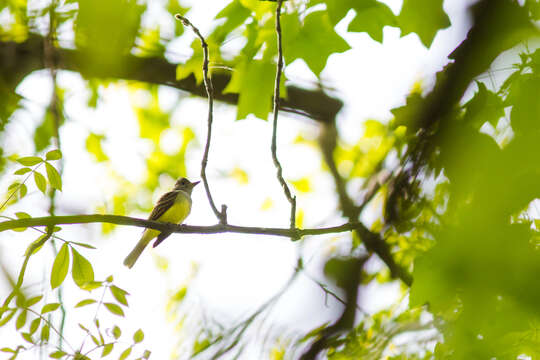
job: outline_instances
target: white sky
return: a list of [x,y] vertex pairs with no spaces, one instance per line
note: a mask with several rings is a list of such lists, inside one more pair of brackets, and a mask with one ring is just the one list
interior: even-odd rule
[[[294,269],[298,247],[284,238],[231,234],[210,236],[174,235],[154,251],[146,251],[132,271],[122,266],[122,260],[140,236],[140,228],[118,227],[113,236],[101,236],[99,225],[63,226],[62,237],[69,240],[92,243],[98,250],[81,249],[81,253],[91,259],[98,280],[114,273],[116,284],[131,293],[127,319],[119,321],[123,330],[130,335],[141,326],[146,334],[145,343],[153,350],[152,359],[167,359],[177,338],[166,319],[164,307],[168,291],[180,285],[189,273],[193,262],[200,264],[199,272],[190,289],[201,307],[214,318],[224,321],[236,321],[247,315],[281,288]],[[322,78],[346,104],[338,119],[342,137],[352,143],[361,135],[362,121],[369,118],[390,119],[390,109],[404,103],[405,97],[417,80],[428,87],[434,75],[446,62],[446,56],[466,35],[465,1],[445,1],[445,8],[454,26],[437,34],[431,50],[425,50],[415,34],[400,38],[398,29],[385,28],[383,45],[373,41],[365,34],[344,34],[345,22],[337,27],[353,49],[343,54],[331,56]],[[103,205],[114,190],[108,177],[112,169],[133,181],[139,181],[144,171],[144,160],[150,149],[138,136],[137,123],[132,111],[132,100],[123,86],[110,86],[102,91],[100,105],[96,111],[85,108],[86,91],[78,75],[62,72],[59,77],[60,86],[68,87],[70,95],[65,107],[70,120],[62,128],[61,137],[65,163],[63,178],[64,189],[58,198],[59,212],[67,214],[92,213],[95,206]],[[271,124],[254,118],[236,122],[234,108],[218,104],[215,110],[215,123],[208,175],[216,203],[229,205],[229,220],[232,224],[287,227],[288,222],[288,205],[276,180],[269,149]],[[291,144],[299,133],[309,138],[317,136],[317,128],[309,121],[288,118],[283,114],[279,121],[278,152],[287,180],[313,175],[314,194],[299,195],[298,206],[307,213],[305,226],[336,225],[344,222],[337,215],[332,179],[320,173],[320,156],[314,148]],[[280,303],[272,315],[287,331],[306,330],[333,318],[340,307],[332,298],[327,305],[316,284],[301,274],[300,279]],[[20,111],[16,122],[11,124],[5,137],[6,148],[23,155],[32,153],[31,133],[49,101],[50,81],[47,72],[39,72],[27,78],[16,91],[27,98],[27,110]],[[198,180],[206,125],[206,101],[195,98],[184,100],[171,119],[175,127],[191,126],[200,142],[188,149],[187,167],[190,178]],[[27,230],[24,234],[11,232],[1,233],[0,258],[14,273],[22,262],[24,250],[37,233]],[[340,249],[339,235],[305,239],[304,259],[312,259],[306,272],[322,280],[320,269],[324,257]],[[365,291],[361,307],[370,313],[395,301],[399,285],[395,283]],[[111,156],[111,164],[94,164],[83,146],[89,131],[106,134],[105,151]],[[201,186],[193,194],[193,210],[186,223],[199,225],[216,223]],[[206,34],[211,25],[209,21],[224,5],[224,1],[196,3],[188,16]],[[34,284],[29,288],[39,293],[40,281],[51,266],[51,256],[48,247],[32,259],[30,266],[32,275],[24,284]],[[9,215],[23,209],[33,216],[46,216],[47,206],[40,193],[34,190],[20,206],[9,208]],[[88,322],[94,314],[80,311],[68,313],[67,339],[83,334],[76,321]],[[300,60],[286,67],[288,79],[310,81],[315,78]],[[242,186],[226,175],[235,166],[248,171],[250,183]],[[166,276],[155,268],[152,253],[170,259],[171,269]],[[14,326],[0,329],[0,347],[12,343]],[[189,54],[190,36],[170,50],[180,54]],[[165,104],[175,97],[176,90],[162,88],[160,94]],[[76,297],[66,296],[67,309],[87,295],[78,292]],[[274,207],[267,211],[259,211],[266,198],[274,199]],[[164,147],[178,145],[173,129]],[[388,4],[398,14],[401,0],[388,0]],[[164,183],[154,194],[154,199],[167,190],[171,183]],[[6,175],[0,182],[3,190],[14,179]],[[5,298],[8,288],[0,282],[0,298]],[[74,287],[68,278],[65,293],[70,294]],[[27,353],[22,359],[33,359],[35,354]],[[99,299],[100,293],[95,291],[89,296]],[[99,315],[107,318],[105,309]],[[141,213],[132,216],[147,217]]]

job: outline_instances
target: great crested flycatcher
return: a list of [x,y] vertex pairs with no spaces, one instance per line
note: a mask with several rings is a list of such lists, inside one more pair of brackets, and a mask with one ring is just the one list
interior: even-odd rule
[[[176,183],[173,190],[164,194],[158,201],[151,213],[148,219],[150,220],[180,224],[190,213],[192,204],[191,195],[193,189],[200,181],[191,183],[187,178],[180,178]],[[168,232],[161,232],[157,230],[147,228],[143,233],[141,238],[135,247],[125,259],[123,264],[131,269],[145,248],[153,238],[157,238],[152,247],[155,247],[171,234]]]

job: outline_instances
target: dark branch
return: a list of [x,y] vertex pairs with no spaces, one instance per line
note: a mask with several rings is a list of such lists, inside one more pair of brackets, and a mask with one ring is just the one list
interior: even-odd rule
[[[174,87],[188,92],[195,96],[206,97],[206,90],[204,84],[198,84],[193,75],[181,80],[175,81],[177,64],[172,64],[162,57],[140,57],[128,54],[117,60],[123,66],[112,69],[104,66],[89,66],[82,53],[78,50],[59,48],[54,53],[57,58],[58,69],[69,70],[79,72],[86,78],[120,79],[137,81]],[[13,88],[26,76],[34,71],[46,68],[43,51],[43,37],[33,34],[24,42],[0,42],[0,77]],[[304,115],[319,122],[329,123],[334,121],[343,104],[340,100],[328,96],[321,90],[311,90],[293,86],[287,86],[288,99],[281,99],[280,109],[287,112]],[[230,104],[238,104],[238,94],[223,92],[232,77],[229,73],[214,71],[212,77],[215,93],[214,100]]]
[[53,216],[20,219],[0,222],[0,232],[12,229],[39,226],[45,226],[92,223],[109,223],[121,225],[152,228],[161,231],[175,233],[207,234],[228,233],[234,233],[281,236],[286,237],[297,238],[310,235],[319,235],[344,232],[347,232],[357,228],[358,224],[352,223],[348,223],[338,226],[314,229],[300,229],[296,228],[292,229],[259,227],[249,227],[225,224],[218,224],[209,226],[179,225],[116,215],[106,215],[94,214],[89,215]]
[[207,132],[207,136],[204,153],[201,165],[201,176],[208,200],[215,215],[221,224],[227,224],[226,206],[222,204],[222,213],[218,210],[212,197],[206,174],[206,169],[207,165],[211,140],[213,117],[213,110],[214,90],[212,80],[208,77],[209,57],[208,45],[197,27],[196,27],[186,18],[179,14],[175,14],[175,18],[183,23],[184,26],[191,28],[200,40],[204,55],[204,59],[202,68],[205,88],[208,98],[208,109]]
[[282,0],[277,0],[277,4],[275,16],[275,26],[277,38],[278,58],[276,66],[276,74],[274,88],[274,95],[272,138],[271,147],[272,159],[277,171],[276,175],[279,182],[283,189],[285,196],[291,205],[290,218],[290,228],[293,229],[296,225],[296,197],[292,195],[289,187],[283,177],[283,172],[281,164],[278,159],[277,154],[277,133],[278,117],[280,102],[280,82],[284,64],[283,63],[282,37],[280,17],[281,15]]

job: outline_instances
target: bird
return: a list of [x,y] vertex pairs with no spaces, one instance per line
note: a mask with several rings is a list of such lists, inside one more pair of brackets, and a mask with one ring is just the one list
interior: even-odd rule
[[[192,202],[191,196],[193,188],[201,181],[191,182],[186,178],[183,177],[178,179],[172,191],[168,192],[161,196],[156,205],[153,209],[148,219],[149,220],[178,224],[182,223],[189,214],[191,210]],[[123,264],[131,269],[139,257],[150,241],[157,237],[153,245],[154,248],[172,233],[162,232],[149,228],[145,229],[141,238],[137,244],[124,260]]]

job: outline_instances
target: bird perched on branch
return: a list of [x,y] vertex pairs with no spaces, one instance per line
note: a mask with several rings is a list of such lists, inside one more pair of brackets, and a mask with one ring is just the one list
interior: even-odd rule
[[[191,196],[193,188],[201,181],[191,182],[185,178],[181,178],[176,182],[173,190],[164,194],[159,200],[149,216],[149,220],[178,224],[182,223],[189,214],[191,210],[192,203]],[[131,269],[145,248],[153,238],[157,238],[153,245],[154,248],[170,235],[170,232],[161,232],[157,230],[146,228],[141,238],[135,247],[124,260],[124,265]]]

